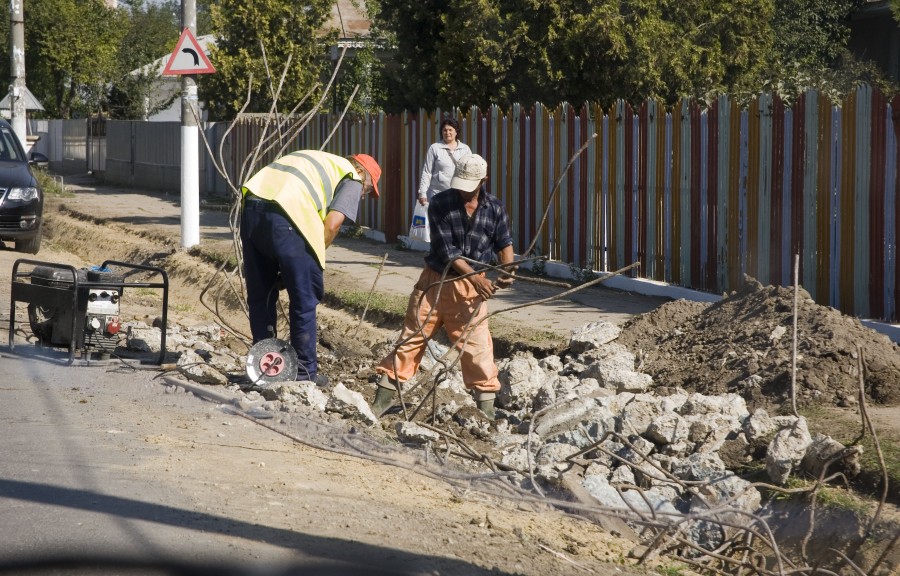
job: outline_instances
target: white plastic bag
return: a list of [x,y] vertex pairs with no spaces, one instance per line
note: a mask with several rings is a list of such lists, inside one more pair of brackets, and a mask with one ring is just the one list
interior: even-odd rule
[[409,238],[426,242],[430,242],[430,233],[427,212],[428,206],[416,202],[416,204],[412,219],[412,223],[409,232]]

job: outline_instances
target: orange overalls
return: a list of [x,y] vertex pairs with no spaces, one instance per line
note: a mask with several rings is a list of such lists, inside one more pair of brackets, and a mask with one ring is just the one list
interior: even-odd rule
[[[493,344],[487,321],[478,322],[488,314],[487,305],[477,294],[472,284],[466,279],[454,281],[449,275],[438,295],[438,284],[441,274],[426,266],[419,278],[410,297],[400,341],[404,343],[380,363],[376,370],[401,383],[409,380],[415,375],[425,353],[427,340],[440,328],[444,327],[449,338],[460,352],[460,365],[466,389],[482,392],[496,392],[500,390],[497,367],[494,361]],[[476,326],[468,334],[468,338],[460,338],[467,326]],[[422,297],[423,291],[433,284],[427,293]],[[478,311],[475,317],[471,316],[477,307]],[[423,326],[422,332],[417,333],[419,326]]]

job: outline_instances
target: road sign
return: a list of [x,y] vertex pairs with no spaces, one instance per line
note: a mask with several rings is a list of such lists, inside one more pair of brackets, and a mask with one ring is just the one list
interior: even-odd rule
[[162,75],[186,75],[215,73],[215,69],[204,52],[196,38],[189,28],[185,28],[182,33],[163,71]]

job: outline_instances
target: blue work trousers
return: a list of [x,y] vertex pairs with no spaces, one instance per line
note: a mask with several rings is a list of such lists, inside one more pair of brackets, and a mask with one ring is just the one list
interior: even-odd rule
[[289,317],[290,341],[298,356],[300,365],[298,379],[314,380],[318,369],[316,348],[317,336],[316,307],[324,295],[323,272],[306,241],[276,203],[248,196],[245,201],[242,216],[241,235],[251,331],[254,343],[271,336],[270,329],[276,326],[276,306],[279,296],[276,284],[279,274],[289,297]]

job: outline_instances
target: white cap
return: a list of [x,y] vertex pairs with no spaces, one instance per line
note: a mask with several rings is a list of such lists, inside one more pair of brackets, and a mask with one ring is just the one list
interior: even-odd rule
[[472,192],[476,190],[481,182],[487,175],[487,162],[480,156],[476,154],[472,154],[462,157],[457,161],[453,177],[450,183],[450,187],[464,192]]

